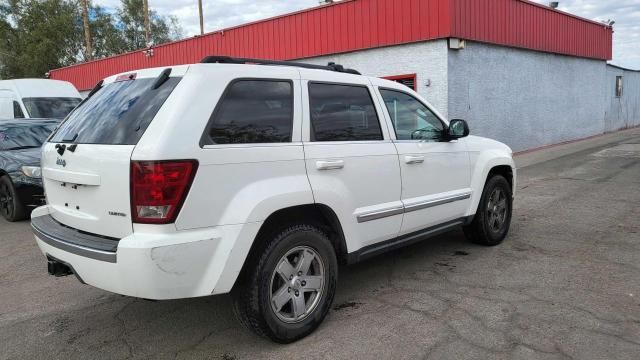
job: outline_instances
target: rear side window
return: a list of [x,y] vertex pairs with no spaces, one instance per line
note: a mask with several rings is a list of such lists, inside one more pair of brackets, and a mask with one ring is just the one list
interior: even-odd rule
[[69,142],[87,144],[136,145],[157,113],[171,93],[180,81],[182,77],[174,77],[167,80],[157,88],[153,88],[156,82],[156,78],[146,78],[117,82],[106,85],[74,110],[64,122],[53,136],[50,142]]
[[311,140],[319,142],[336,141],[359,141],[382,140],[383,137],[378,117],[368,89],[362,86],[315,83],[309,83],[309,97],[311,116]]
[[283,80],[237,80],[230,84],[213,114],[202,141],[202,145],[225,144],[274,143],[291,142],[293,119],[293,93],[292,82]]

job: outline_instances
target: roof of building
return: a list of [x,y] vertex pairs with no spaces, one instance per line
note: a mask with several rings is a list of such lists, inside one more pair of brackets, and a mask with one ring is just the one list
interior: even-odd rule
[[612,40],[613,30],[610,26],[583,18],[526,0],[345,0],[338,2],[225,29],[186,39],[154,46],[152,52],[141,50],[52,70],[50,78],[70,81],[80,90],[90,89],[100,79],[113,74],[143,68],[195,63],[207,55],[221,55],[279,60],[291,60],[452,37],[532,50],[610,61],[612,57]]
[[630,72],[640,73],[640,70],[636,69],[633,69],[617,65],[612,63],[608,63],[607,65],[614,68],[625,71]]

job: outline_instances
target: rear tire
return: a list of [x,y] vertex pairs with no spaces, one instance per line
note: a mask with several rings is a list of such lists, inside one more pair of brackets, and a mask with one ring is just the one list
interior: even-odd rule
[[338,273],[338,265],[335,250],[327,235],[319,229],[310,225],[295,225],[271,236],[254,253],[254,258],[249,257],[246,261],[252,261],[244,271],[232,293],[234,301],[234,311],[241,323],[257,334],[279,343],[290,343],[309,335],[319,326],[326,316],[334,299]]
[[0,178],[0,215],[8,221],[13,222],[23,220],[25,219],[25,209],[9,177],[6,175],[1,177]]
[[512,215],[512,190],[507,180],[502,175],[495,175],[489,179],[485,185],[483,193],[475,216],[471,224],[463,228],[465,236],[472,242],[478,244],[488,246],[494,246],[502,243],[508,234]]

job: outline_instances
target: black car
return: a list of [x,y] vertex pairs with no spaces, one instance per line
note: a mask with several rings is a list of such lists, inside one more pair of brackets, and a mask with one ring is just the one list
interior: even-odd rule
[[25,219],[33,208],[44,204],[44,193],[42,185],[40,162],[42,144],[58,124],[60,120],[39,120],[30,119],[26,120],[18,120],[0,121],[0,215],[9,221],[17,221]]

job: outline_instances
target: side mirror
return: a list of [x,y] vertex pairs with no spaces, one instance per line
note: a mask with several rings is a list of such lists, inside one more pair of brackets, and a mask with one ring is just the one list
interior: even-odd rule
[[464,120],[459,119],[455,119],[450,121],[449,127],[447,130],[447,134],[448,140],[454,140],[466,137],[470,134],[468,123]]

